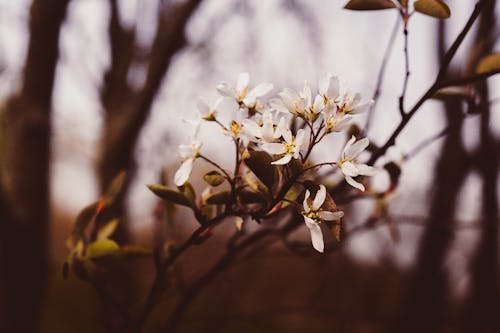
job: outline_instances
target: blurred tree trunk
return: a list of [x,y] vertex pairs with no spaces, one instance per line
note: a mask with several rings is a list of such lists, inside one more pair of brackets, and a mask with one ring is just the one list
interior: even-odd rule
[[[136,163],[134,156],[136,146],[141,130],[149,115],[151,107],[160,88],[173,57],[185,45],[184,32],[188,20],[201,2],[201,0],[190,0],[183,2],[172,2],[159,10],[157,31],[151,49],[141,51],[147,54],[146,61],[139,59],[139,46],[136,42],[135,31],[124,27],[120,21],[117,0],[109,0],[111,9],[108,31],[111,48],[111,64],[104,76],[104,83],[101,89],[101,100],[105,113],[105,122],[101,145],[101,151],[98,163],[98,172],[101,191],[105,190],[115,176],[122,170],[126,170],[129,175],[127,183],[121,197],[117,201],[113,214],[125,218],[125,199],[128,188],[136,168]],[[139,88],[132,87],[128,82],[131,70],[135,66],[141,66],[146,73],[145,83]],[[116,234],[116,238],[121,241],[126,241],[128,236],[126,223],[121,223],[119,229]]]
[[2,266],[5,313],[0,324],[3,332],[37,332],[38,323],[48,267],[47,235],[49,219],[49,179],[51,118],[51,104],[55,73],[59,52],[59,36],[69,0],[34,0],[31,6],[29,32],[29,42],[23,77],[23,84],[19,94],[10,99],[2,120],[4,170],[2,170],[2,219],[1,224]]
[[[500,149],[489,127],[490,119],[490,111],[488,86],[486,82],[481,82],[475,85],[480,98],[479,112],[481,112],[480,135],[480,144],[476,160],[476,166],[483,179],[482,198],[482,223],[479,244],[477,251],[470,267],[471,277],[469,292],[464,307],[462,332],[493,332],[500,327],[500,320],[498,313],[500,306],[500,297],[498,267],[498,221],[499,217],[497,188],[499,164],[499,154]],[[474,70],[480,58],[492,52],[496,38],[494,29],[495,25],[495,1],[487,1],[487,6],[480,17],[480,22],[473,51],[473,56],[470,60],[470,71]]]
[[[443,265],[450,246],[453,240],[454,216],[457,198],[469,168],[469,159],[462,145],[463,108],[461,99],[449,99],[444,104],[447,122],[450,129],[443,145],[435,174],[435,184],[429,220],[421,240],[413,274],[408,285],[407,293],[403,299],[403,303],[391,328],[390,332],[398,333],[403,332],[407,333],[436,332],[443,328],[443,320],[447,312],[449,293],[446,272]],[[443,58],[445,48],[445,36],[444,23],[440,22],[438,46],[439,61]],[[456,77],[452,70],[449,78]]]

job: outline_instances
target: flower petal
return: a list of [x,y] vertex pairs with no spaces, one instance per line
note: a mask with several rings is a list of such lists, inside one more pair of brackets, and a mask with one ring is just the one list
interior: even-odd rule
[[205,116],[209,114],[210,112],[210,107],[207,102],[204,99],[200,98],[199,99],[197,105],[197,107],[202,116]]
[[345,150],[345,157],[348,159],[353,159],[357,157],[360,153],[368,147],[369,143],[369,142],[368,138],[363,138],[350,146],[349,149]]
[[271,154],[275,155],[282,154],[286,152],[286,149],[284,145],[279,143],[266,143],[262,145],[262,149]]
[[236,89],[237,93],[241,93],[242,91],[248,87],[249,81],[249,74],[248,72],[244,72],[239,74],[236,85]]
[[308,205],[308,200],[310,196],[310,191],[308,190],[306,190],[303,202],[304,211],[307,212],[311,211],[310,210],[309,203]]
[[309,218],[304,216],[305,223],[308,228],[310,231],[311,239],[313,247],[319,252],[324,252],[324,244],[323,237],[320,225],[313,220]]
[[347,161],[343,163],[342,162],[341,170],[344,175],[354,177],[359,175],[359,171],[354,163]]
[[270,164],[277,165],[284,165],[289,163],[292,158],[292,155],[288,154],[285,155],[285,156],[280,159],[273,162]]
[[312,209],[315,211],[319,210],[320,206],[321,207],[325,200],[326,196],[326,190],[325,186],[321,184],[319,189],[316,193],[312,206]]
[[226,83],[220,83],[216,88],[217,91],[223,96],[235,98],[236,93],[233,88],[232,88]]
[[362,113],[368,110],[374,103],[374,102],[375,101],[371,100],[364,103],[360,104],[359,104],[352,109],[349,113],[350,114],[357,114]]
[[191,173],[193,164],[194,158],[189,158],[183,162],[179,168],[176,172],[174,176],[174,182],[176,186],[182,186],[188,179]]
[[376,174],[378,170],[375,167],[369,166],[365,164],[356,164],[356,168],[358,169],[360,175],[371,176],[372,176]]
[[333,221],[341,219],[344,215],[344,212],[342,211],[330,212],[332,211],[322,211],[318,212],[318,214],[321,219],[327,221]]
[[362,191],[365,191],[365,187],[360,183],[356,181],[351,177],[346,175],[345,178],[347,182],[347,183],[356,188]]
[[349,151],[351,146],[352,146],[352,145],[356,140],[355,136],[353,134],[350,139],[346,144],[343,151],[343,156],[345,157],[347,155],[347,151]]
[[248,94],[249,96],[260,97],[270,92],[273,88],[273,84],[269,83],[261,83],[252,89]]

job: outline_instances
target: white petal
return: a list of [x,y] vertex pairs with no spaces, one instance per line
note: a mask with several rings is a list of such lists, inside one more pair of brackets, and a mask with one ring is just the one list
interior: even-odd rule
[[351,177],[346,175],[345,178],[347,182],[347,183],[356,188],[362,191],[365,191],[365,187],[363,185],[356,181]]
[[263,119],[263,124],[261,130],[261,138],[266,142],[272,142],[274,137],[274,128],[272,119],[272,115],[268,112],[264,114]]
[[333,101],[334,100],[338,98],[339,94],[339,81],[337,77],[335,76],[330,76],[329,81],[328,89],[324,94],[328,99]]
[[322,253],[324,250],[324,244],[322,232],[319,224],[315,222],[311,219],[307,217],[304,216],[305,223],[308,228],[309,228],[313,247],[318,251]]
[[293,142],[293,138],[291,130],[287,127],[282,129],[282,133],[281,133],[284,139],[288,144],[292,144]]
[[248,72],[244,72],[239,74],[236,85],[236,90],[239,94],[240,93],[245,89],[248,87],[249,81],[249,74]]
[[345,154],[346,158],[351,159],[355,158],[364,150],[368,147],[369,143],[369,142],[368,138],[364,138],[351,145],[349,149],[345,150]]
[[208,104],[204,99],[201,98],[198,100],[197,107],[202,116],[205,116],[209,114],[210,112],[210,108]]
[[278,155],[278,154],[282,154],[286,152],[286,150],[285,146],[279,143],[266,143],[262,145],[262,149],[271,154]]
[[365,112],[369,108],[373,105],[374,101],[372,100],[369,101],[361,104],[359,104],[352,109],[349,113],[350,114],[357,114]]
[[327,221],[333,221],[341,219],[344,216],[344,212],[342,211],[333,212],[327,211],[322,211],[318,212],[318,214],[321,219]]
[[182,159],[185,159],[190,157],[194,154],[194,150],[192,146],[191,145],[187,145],[181,144],[178,148],[179,154]]
[[302,97],[305,101],[306,105],[310,106],[312,99],[312,95],[311,90],[307,82],[308,81],[304,82],[304,86],[302,92],[300,93],[300,97]]
[[286,121],[287,120],[283,117],[281,117],[276,128],[273,138],[278,138],[282,136],[288,128]]
[[261,83],[252,89],[248,94],[249,95],[251,95],[255,97],[260,97],[270,92],[273,88],[273,84],[269,83]]
[[346,144],[343,151],[343,155],[344,157],[348,154],[345,153],[350,150],[350,148],[355,141],[356,139],[354,135],[352,135],[350,139]]
[[306,132],[304,129],[299,129],[296,136],[295,141],[296,147],[296,151],[299,152],[303,147],[306,142],[305,138]]
[[243,127],[242,129],[244,133],[250,136],[255,137],[261,137],[261,127],[254,121],[250,119],[244,119],[242,122]]
[[318,191],[317,190],[316,195],[313,202],[312,208],[314,211],[319,210],[320,206],[321,207],[325,200],[326,196],[326,189],[324,185],[320,185],[320,187]]
[[176,172],[174,176],[174,182],[176,186],[182,186],[188,179],[191,173],[194,159],[193,158],[189,158],[183,162],[179,168]]
[[365,164],[356,164],[356,168],[358,169],[360,175],[372,176],[376,174],[377,173],[377,169],[373,167],[369,166]]
[[359,175],[360,174],[359,171],[354,163],[347,161],[343,163],[342,162],[341,170],[343,174],[348,176],[355,177]]
[[337,121],[334,131],[342,131],[348,127],[352,118],[347,116],[342,119]]
[[308,190],[306,190],[303,202],[304,211],[307,212],[311,211],[310,210],[310,208],[308,204],[308,200],[310,196],[310,191]]
[[292,155],[288,154],[285,155],[285,156],[280,159],[273,162],[270,164],[277,165],[284,165],[289,163],[292,158]]
[[220,83],[216,88],[219,93],[223,96],[235,98],[236,92],[226,83]]
[[322,96],[318,95],[317,94],[314,100],[313,111],[313,112],[317,114],[318,113],[322,111],[325,105],[324,104],[324,99]]

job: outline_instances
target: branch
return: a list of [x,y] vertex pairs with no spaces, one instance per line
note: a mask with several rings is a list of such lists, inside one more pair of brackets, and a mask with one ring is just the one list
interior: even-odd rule
[[389,148],[394,145],[396,139],[411,119],[425,102],[436,93],[447,71],[451,61],[461,43],[462,43],[466,35],[479,15],[484,5],[484,0],[482,0],[477,2],[475,8],[463,29],[456,39],[451,47],[446,54],[444,58],[439,72],[434,83],[431,86],[416,103],[410,111],[403,116],[400,123],[389,138],[382,147],[375,151],[369,160],[367,164],[374,164],[387,150]]
[[404,48],[405,70],[405,79],[404,79],[402,92],[399,98],[399,108],[400,114],[403,118],[405,114],[404,101],[406,96],[407,88],[409,80],[410,72],[409,58],[408,45],[408,33],[407,22],[405,22],[404,33]]
[[500,74],[500,69],[498,69],[487,72],[475,74],[462,78],[442,81],[438,86],[439,89],[452,86],[458,86],[465,85],[477,82],[488,78],[497,74]]

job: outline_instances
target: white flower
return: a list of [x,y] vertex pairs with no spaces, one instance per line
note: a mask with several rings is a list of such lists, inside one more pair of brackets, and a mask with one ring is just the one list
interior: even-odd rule
[[214,121],[217,113],[217,110],[219,106],[222,101],[222,98],[218,98],[212,105],[210,105],[204,100],[200,98],[197,105],[201,118],[208,121]]
[[309,86],[306,82],[301,93],[301,97],[305,100],[306,109],[305,110],[305,114],[309,120],[313,121],[316,120],[320,113],[324,110],[325,106],[325,102],[323,96],[319,95],[315,95],[314,101],[312,98],[312,94]]
[[297,133],[296,137],[294,138],[289,128],[284,128],[286,129],[281,129],[284,141],[280,143],[266,143],[262,145],[262,149],[271,154],[278,155],[285,155],[279,159],[271,163],[275,165],[282,165],[286,164],[290,162],[292,158],[298,159],[300,156],[300,152],[303,147],[306,143],[305,133],[306,135],[305,129],[300,129]]
[[250,119],[244,119],[242,122],[243,127],[242,131],[251,139],[249,140],[256,142],[269,143],[274,141],[282,135],[281,129],[285,124],[285,119],[281,117],[279,124],[275,127],[272,114],[268,110],[262,114],[261,118],[256,120]]
[[339,112],[346,114],[356,114],[364,112],[375,102],[372,100],[361,102],[361,94],[357,93],[353,95],[346,93],[343,98],[341,103],[339,103]]
[[272,106],[279,112],[288,113],[288,112],[300,117],[304,116],[306,111],[306,107],[307,107],[305,98],[301,96],[293,90],[286,87],[282,92],[279,93],[280,100],[273,101]]
[[344,115],[343,113],[336,112],[336,110],[334,111],[329,111],[324,113],[325,127],[325,129],[326,133],[337,132],[339,132],[345,129],[349,126],[350,121],[352,117]]
[[365,190],[364,186],[352,178],[360,175],[371,176],[376,173],[376,168],[363,164],[357,162],[357,157],[367,148],[369,144],[369,140],[366,138],[364,138],[355,143],[356,139],[353,135],[347,143],[343,151],[342,158],[337,164],[337,165],[341,170],[344,175],[347,182],[352,186],[362,191]]
[[320,252],[324,252],[324,243],[320,223],[324,221],[331,221],[338,220],[345,215],[342,211],[333,212],[325,210],[320,210],[326,198],[326,189],[324,185],[320,185],[320,189],[318,190],[311,206],[310,207],[308,202],[310,195],[310,191],[306,189],[303,205],[304,210],[302,213],[306,225],[310,232],[312,244],[315,249]]
[[181,165],[174,175],[174,182],[176,186],[182,186],[188,179],[192,171],[193,162],[199,155],[199,151],[203,143],[198,139],[198,134],[199,130],[200,122],[191,123],[195,126],[194,140],[188,145],[181,144],[178,149],[181,157],[183,161]]
[[257,104],[257,98],[263,96],[269,92],[273,89],[273,85],[269,83],[262,83],[250,90],[248,85],[249,83],[249,74],[246,72],[239,74],[237,81],[235,89],[226,83],[222,83],[217,86],[217,89],[220,94],[224,96],[235,98],[238,103],[243,105],[249,108],[256,108]]
[[330,111],[336,111],[336,103],[338,102],[339,94],[339,82],[338,77],[332,75],[332,74],[328,73],[321,79],[318,84],[318,88],[319,94],[323,97],[325,106],[325,110]]

